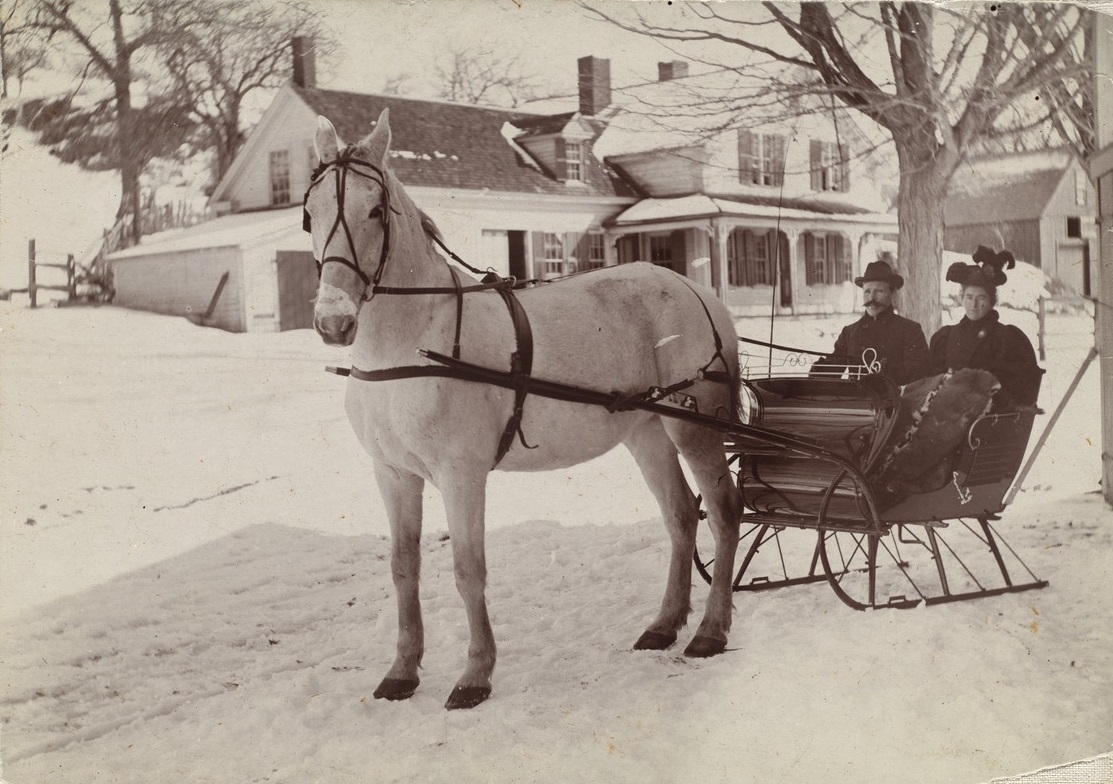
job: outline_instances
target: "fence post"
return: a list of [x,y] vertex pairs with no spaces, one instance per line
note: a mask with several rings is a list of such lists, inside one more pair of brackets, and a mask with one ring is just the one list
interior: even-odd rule
[[75,258],[73,254],[67,254],[66,268],[67,276],[68,299],[72,301],[76,299],[76,271]]
[[29,239],[28,258],[28,291],[30,302],[30,308],[35,309],[37,304],[36,291],[36,242],[34,238]]
[[1041,295],[1038,299],[1038,346],[1039,360],[1043,363],[1046,359],[1045,337],[1046,317],[1046,299]]

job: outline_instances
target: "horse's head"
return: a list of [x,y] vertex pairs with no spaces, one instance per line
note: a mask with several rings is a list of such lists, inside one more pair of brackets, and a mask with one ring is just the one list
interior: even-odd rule
[[320,162],[305,196],[304,228],[311,233],[320,279],[314,315],[314,326],[327,344],[349,345],[354,341],[359,310],[380,278],[390,250],[390,194],[387,184],[387,159],[391,136],[387,110],[383,110],[372,133],[356,144],[343,148],[332,122],[319,116],[315,139],[316,153]]

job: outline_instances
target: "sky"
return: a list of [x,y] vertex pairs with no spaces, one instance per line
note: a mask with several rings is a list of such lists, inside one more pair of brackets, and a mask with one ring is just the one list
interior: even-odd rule
[[[459,43],[487,47],[499,52],[522,53],[525,67],[549,78],[554,89],[575,94],[578,58],[589,55],[610,58],[613,85],[620,86],[657,79],[657,63],[681,57],[662,41],[626,31],[593,17],[574,0],[347,0],[317,0],[339,35],[342,58],[324,86],[368,92],[376,92],[390,75],[427,71],[438,57]],[[606,0],[598,4],[606,13],[631,18],[634,6],[651,11],[656,19],[681,21],[692,12],[681,3],[633,3],[628,0]]]

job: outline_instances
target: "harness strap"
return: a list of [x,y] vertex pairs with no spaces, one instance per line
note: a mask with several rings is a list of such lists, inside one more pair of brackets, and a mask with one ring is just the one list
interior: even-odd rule
[[[729,365],[723,353],[724,345],[720,335],[715,325],[709,309],[706,303],[685,276],[679,276],[681,281],[693,292],[704,311],[712,331],[715,349],[711,359],[699,371],[706,379],[730,384]],[[716,359],[720,360],[723,366],[723,371],[708,371]]]
[[528,317],[519,300],[509,288],[497,288],[498,292],[506,304],[512,320],[516,342],[516,349],[511,358],[511,374],[515,396],[514,407],[500,440],[495,465],[499,463],[512,446],[514,437],[518,437],[523,447],[530,449],[537,447],[527,443],[521,428],[524,404],[530,386],[534,349],[532,332]]
[[[530,391],[534,346],[532,332],[527,313],[508,285],[494,285],[478,287],[462,287],[453,269],[455,287],[444,289],[442,293],[457,293],[456,329],[451,360],[460,363],[460,339],[464,291],[494,288],[504,300],[511,318],[516,346],[511,356],[509,382],[499,384],[513,390],[515,395],[512,411],[499,441],[494,466],[498,465],[512,447],[515,436],[526,449],[537,448],[527,443],[522,428],[524,403]],[[458,370],[444,365],[411,365],[370,371],[353,368],[327,367],[328,372],[367,381],[384,381],[420,377],[470,378]],[[428,290],[414,289],[401,289],[397,292],[380,289],[380,293],[419,293]]]

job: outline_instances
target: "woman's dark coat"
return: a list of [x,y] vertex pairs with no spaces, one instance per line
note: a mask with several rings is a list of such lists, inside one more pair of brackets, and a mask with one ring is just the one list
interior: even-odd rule
[[998,311],[992,310],[983,318],[975,322],[965,317],[956,324],[940,328],[930,341],[931,374],[943,373],[950,369],[973,368],[985,370],[993,374],[1002,385],[995,398],[994,410],[1003,410],[1015,406],[1034,405],[1037,399],[1042,371],[1038,366],[1031,343],[1021,330],[1014,326],[1000,323]]

